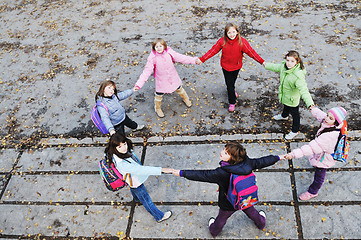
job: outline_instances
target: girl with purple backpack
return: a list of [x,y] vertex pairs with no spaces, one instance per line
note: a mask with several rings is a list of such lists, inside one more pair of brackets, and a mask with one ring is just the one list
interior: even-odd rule
[[115,83],[113,81],[107,80],[102,83],[99,88],[98,92],[96,93],[95,100],[98,112],[105,127],[111,135],[119,131],[120,133],[125,134],[124,125],[134,130],[140,130],[144,128],[144,125],[139,125],[134,121],[128,117],[123,106],[122,107],[121,101],[131,96],[138,89],[129,89],[118,93]]
[[[237,142],[228,142],[225,146],[220,155],[220,167],[213,170],[177,170],[173,169],[172,173],[177,176],[185,177],[189,180],[213,183],[219,184],[219,191],[218,200],[219,212],[216,218],[211,217],[208,224],[211,235],[215,237],[221,232],[228,218],[237,211],[232,203],[228,200],[227,195],[228,190],[229,190],[231,174],[240,175],[247,175],[251,174],[253,170],[262,168],[273,165],[279,160],[284,158],[284,155],[278,156],[271,155],[259,158],[252,159],[247,156],[245,148]],[[242,210],[255,224],[259,229],[263,229],[266,224],[266,215],[264,211],[257,211],[254,206],[255,202],[249,202],[248,206],[242,209]]]

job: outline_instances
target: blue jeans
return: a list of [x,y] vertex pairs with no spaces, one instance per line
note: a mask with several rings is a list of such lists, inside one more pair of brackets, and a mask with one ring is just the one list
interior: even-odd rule
[[136,188],[130,188],[130,190],[133,196],[135,202],[141,202],[147,211],[154,217],[156,221],[158,221],[162,219],[164,215],[164,213],[157,208],[152,201],[144,185],[143,184]]

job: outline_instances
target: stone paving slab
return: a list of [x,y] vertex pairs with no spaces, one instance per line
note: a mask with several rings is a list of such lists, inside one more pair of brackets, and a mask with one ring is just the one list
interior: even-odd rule
[[4,201],[15,201],[26,202],[30,201],[37,202],[37,201],[50,203],[53,202],[108,202],[112,201],[117,202],[126,202],[133,201],[129,190],[125,189],[114,193],[106,189],[99,174],[83,175],[68,174],[64,175],[49,175],[45,174],[45,175],[12,176],[2,199]]
[[[24,152],[21,157],[18,165],[19,167],[18,172],[39,171],[70,171],[74,172],[79,171],[98,171],[98,161],[103,158],[105,147],[61,147],[59,148],[48,148],[36,150],[29,150]],[[134,151],[140,158],[142,149],[141,147],[135,147]]]
[[[355,141],[350,141],[350,149],[347,161],[347,163],[337,162],[334,167],[335,168],[340,168],[338,167],[344,168],[348,168],[361,167],[361,163],[360,159],[361,153],[360,151],[361,147],[361,142]],[[297,159],[293,159],[294,168],[313,168],[310,164],[308,158],[309,157],[304,157]],[[291,143],[290,144],[291,150],[295,149],[307,144],[308,143],[300,142],[293,142]]]
[[[324,183],[319,192],[317,197],[310,200],[311,201],[361,201],[361,188],[360,190],[361,182],[361,172],[357,171],[347,171],[337,172],[327,171]],[[305,172],[299,173],[295,173],[296,184],[298,195],[306,191],[311,183],[313,182],[314,174],[313,172]]]
[[[180,169],[210,169],[218,167],[220,153],[226,144],[193,144],[191,145],[167,145],[166,147],[161,145],[152,146],[148,146],[146,152],[145,160],[144,164],[147,165],[169,167]],[[277,155],[286,153],[285,145],[281,143],[257,143],[253,144],[243,144],[249,157],[254,158],[260,157],[272,154]],[[288,168],[288,163],[285,161],[278,161],[276,164],[264,169],[283,169]]]
[[125,206],[96,206],[92,205],[88,206],[49,206],[33,205],[29,206],[21,205],[0,205],[0,232],[5,235],[36,235],[45,236],[74,237],[82,236],[87,237],[111,236],[124,235],[127,227],[130,208]]
[[255,172],[255,173],[257,179],[258,193],[260,201],[283,201],[288,202],[292,201],[292,194],[290,174],[285,172],[280,173],[270,172]]
[[[205,205],[189,206],[163,205],[159,208],[164,211],[171,210],[174,214],[170,219],[163,223],[159,224],[154,224],[154,219],[146,211],[142,206],[136,207],[130,236],[134,238],[146,238],[150,236],[157,238],[175,239],[182,238],[193,239],[204,238],[211,239],[212,237],[208,230],[208,221],[211,216],[215,217],[218,212],[218,206],[203,206]],[[279,206],[256,206],[257,210],[266,210],[268,220],[265,231],[258,230],[253,222],[241,211],[235,213],[227,222],[223,230],[217,239],[251,239],[260,238],[271,239],[275,237],[288,239],[293,238],[297,238],[297,231],[295,225],[294,211],[293,207]]]
[[361,230],[360,225],[361,219],[360,215],[361,209],[360,205],[347,206],[349,205],[343,205],[341,206],[300,206],[300,211],[302,223],[303,233],[305,239],[361,239]]
[[0,172],[10,172],[14,165],[17,158],[19,154],[19,152],[14,149],[1,149],[0,152]]

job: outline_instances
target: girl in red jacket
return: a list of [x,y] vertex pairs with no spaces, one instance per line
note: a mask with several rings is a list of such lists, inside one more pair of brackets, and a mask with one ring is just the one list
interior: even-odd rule
[[263,64],[264,60],[260,57],[250,45],[247,40],[241,37],[237,26],[233,23],[229,23],[225,25],[224,36],[218,40],[216,44],[204,55],[198,60],[197,59],[197,64],[201,64],[216,54],[222,49],[221,61],[221,65],[223,73],[225,78],[225,82],[227,87],[229,106],[228,110],[232,113],[235,109],[236,99],[238,95],[235,91],[235,83],[239,72],[242,67],[243,63],[243,54],[245,53],[259,63]]

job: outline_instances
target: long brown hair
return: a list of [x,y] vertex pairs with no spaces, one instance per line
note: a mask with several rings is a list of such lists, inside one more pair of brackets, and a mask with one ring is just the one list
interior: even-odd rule
[[95,101],[96,103],[99,98],[100,97],[104,97],[104,91],[107,86],[112,85],[114,88],[114,92],[115,96],[119,99],[117,93],[117,91],[116,86],[114,82],[110,80],[108,80],[103,82],[102,82],[100,86],[98,91],[95,96]]
[[304,69],[304,65],[299,53],[297,51],[291,50],[285,55],[285,60],[288,57],[293,57],[297,62],[298,63],[300,64],[300,68],[303,70]]
[[236,142],[228,142],[225,146],[225,148],[227,152],[230,156],[231,157],[229,161],[228,162],[229,164],[234,165],[243,161],[246,159],[246,149],[240,144]]
[[237,32],[238,39],[240,46],[242,46],[242,42],[239,29],[238,29],[237,25],[236,25],[233,23],[227,23],[224,29],[224,37],[223,35],[224,42],[222,48],[226,43],[226,42],[230,40],[227,35],[227,33],[231,27],[235,28],[235,29]]
[[[132,156],[131,151],[133,148],[133,144],[131,140],[126,137],[122,134],[118,132],[116,132],[116,133],[112,135],[104,151],[106,156],[107,162],[109,165],[112,161],[112,158],[114,154],[120,158],[124,159]],[[127,153],[124,154],[120,153],[116,148],[122,143],[127,143],[128,147],[128,149]]]

